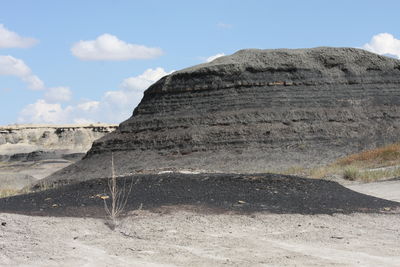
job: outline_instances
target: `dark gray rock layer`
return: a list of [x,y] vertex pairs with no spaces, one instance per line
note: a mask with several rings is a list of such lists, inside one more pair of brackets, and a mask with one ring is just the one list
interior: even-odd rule
[[312,49],[242,50],[230,56],[222,57],[210,62],[172,73],[158,81],[145,92],[144,97],[129,119],[122,123],[116,131],[96,141],[82,161],[59,172],[48,179],[84,179],[107,176],[110,171],[110,151],[114,151],[116,165],[119,175],[140,171],[155,171],[165,169],[199,169],[209,171],[240,172],[263,172],[295,166],[307,166],[325,163],[346,154],[394,142],[399,140],[400,114],[400,61],[358,49],[321,47]]

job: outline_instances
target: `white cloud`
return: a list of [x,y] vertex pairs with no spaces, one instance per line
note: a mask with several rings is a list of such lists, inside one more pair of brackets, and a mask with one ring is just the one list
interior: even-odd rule
[[[143,96],[143,92],[151,85],[158,80],[164,76],[170,74],[172,72],[167,72],[161,67],[153,69],[148,69],[141,74],[137,76],[131,77],[124,79],[121,85],[122,90],[107,91],[103,96],[100,102],[100,109],[103,113],[102,117],[106,118],[108,121],[115,122],[120,122],[124,120],[129,118],[132,114],[134,108],[138,105],[141,100]],[[98,118],[102,118],[99,115]]]
[[71,90],[67,87],[53,87],[48,89],[44,96],[46,102],[52,103],[63,102],[67,102],[71,100],[72,94]]
[[367,42],[363,47],[366,50],[382,55],[391,55],[396,57],[400,59],[400,40],[395,38],[392,34],[386,33],[379,33],[381,34],[374,35],[368,44]]
[[218,54],[211,56],[205,59],[207,60],[204,61],[209,62],[210,62],[216,59],[217,58],[224,56],[226,55],[223,53],[218,53]]
[[81,111],[88,112],[96,112],[98,109],[100,105],[100,102],[96,101],[86,101],[77,105],[77,109]]
[[57,103],[55,104],[48,103],[43,99],[38,99],[35,103],[27,105],[20,113],[18,120],[19,123],[59,123],[67,121],[70,111],[70,107],[63,109],[61,105]]
[[117,37],[109,34],[103,34],[95,40],[84,41],[80,41],[74,44],[71,49],[72,54],[80,59],[85,60],[113,60],[118,61],[122,60],[139,59],[147,59],[154,58],[160,56],[164,52],[159,48],[153,48],[135,44],[130,44],[118,39]]
[[14,58],[15,57],[9,56],[0,56],[0,75],[8,75],[17,76],[21,77],[30,75],[31,74],[31,70],[30,69],[22,60]]
[[219,22],[218,24],[217,22],[217,27],[223,29],[229,29],[233,27],[233,25],[221,22]]
[[95,121],[86,119],[84,118],[76,118],[78,119],[74,119],[74,123],[77,124],[89,124],[96,123]]
[[134,77],[130,77],[124,80],[123,81],[121,85],[122,88],[130,90],[135,90],[142,91],[146,89],[153,83],[163,77],[171,73],[171,72],[168,73],[162,68],[159,67],[155,69],[148,69],[142,74]]
[[19,78],[27,84],[29,88],[35,90],[39,90],[44,89],[44,83],[37,76],[33,74],[30,68],[21,60],[8,55],[6,56],[0,55],[0,75],[4,75],[15,76]]
[[34,38],[24,37],[19,36],[18,34],[9,30],[2,24],[0,24],[0,48],[25,48],[30,47],[34,45],[39,41],[35,39]]
[[27,75],[29,76],[22,77],[22,80],[27,83],[29,88],[33,90],[40,90],[44,89],[44,84],[42,80],[38,77],[35,75]]
[[18,123],[33,123],[38,124],[49,123],[53,124],[68,123],[90,123],[95,122],[93,115],[97,115],[100,102],[94,101],[89,101],[83,102],[75,106],[71,106],[71,105],[64,107],[59,103],[50,103],[43,99],[38,99],[35,103],[27,105],[19,114]]
[[21,123],[81,123],[104,122],[110,122],[114,123],[121,122],[131,116],[134,109],[139,103],[143,96],[143,93],[150,85],[171,72],[167,72],[162,68],[148,69],[143,73],[137,76],[125,79],[121,84],[121,90],[109,91],[105,92],[99,101],[87,100],[81,102],[74,106],[70,105],[63,108],[60,103],[51,103],[49,98],[39,100],[35,103],[27,106],[20,112],[18,122]]

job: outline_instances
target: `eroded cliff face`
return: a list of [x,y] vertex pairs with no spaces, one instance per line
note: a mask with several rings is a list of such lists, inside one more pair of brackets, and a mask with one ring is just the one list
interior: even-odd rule
[[400,114],[400,61],[352,48],[332,48],[325,47],[309,49],[242,50],[230,56],[222,57],[211,62],[175,72],[163,78],[149,88],[130,119],[122,123],[116,131],[98,140],[82,161],[60,172],[48,179],[83,179],[108,176],[110,156],[113,150],[119,174],[141,171],[158,171],[164,169],[199,169],[207,171],[242,172],[263,172],[295,166],[314,165],[324,163],[346,154],[382,145],[399,140]]
[[106,134],[110,133],[116,129],[117,125],[96,124],[94,125],[22,125],[0,126],[0,155],[12,155],[18,153],[29,153],[37,150],[50,152],[59,151],[63,151],[66,153],[86,153],[90,148],[93,142]]
[[96,124],[94,125],[28,125],[0,126],[0,190],[9,189],[19,189],[38,179],[44,178],[52,173],[69,165],[80,159],[90,148],[93,142],[116,129],[117,125]]

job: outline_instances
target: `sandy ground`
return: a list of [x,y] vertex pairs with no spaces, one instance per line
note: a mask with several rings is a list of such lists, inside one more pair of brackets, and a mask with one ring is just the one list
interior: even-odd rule
[[31,184],[36,181],[45,177],[73,163],[72,161],[65,160],[59,159],[61,160],[43,160],[35,162],[0,162],[0,191],[8,189],[19,190]]
[[31,176],[38,180],[43,178],[73,163],[74,162],[66,160],[60,159],[55,160],[43,160],[36,162],[22,162],[8,163],[4,163],[0,165],[0,175],[14,174],[14,173],[30,175]]
[[[57,217],[40,217],[0,213],[0,266],[196,266],[400,266],[400,214],[357,214],[311,215],[254,213],[247,215],[241,215],[230,213],[217,214],[205,210],[196,212],[189,206],[181,207],[165,207],[150,211],[143,210],[131,212],[129,216],[120,220],[116,229],[111,230],[104,219]],[[400,200],[400,180],[363,184],[352,183],[344,185],[353,190],[370,195],[396,201]]]
[[400,215],[366,214],[340,215],[300,215],[256,214],[248,215],[195,213],[188,208],[180,209],[170,207],[160,209],[156,212],[142,211],[135,211],[128,217],[122,220],[116,230],[111,230],[102,219],[38,217],[0,213],[0,222],[6,222],[5,226],[0,226],[0,266],[263,266],[400,266]]
[[365,194],[394,201],[400,202],[400,178],[399,178],[395,180],[376,182],[372,183],[361,183],[349,185],[344,185],[348,188],[355,191]]

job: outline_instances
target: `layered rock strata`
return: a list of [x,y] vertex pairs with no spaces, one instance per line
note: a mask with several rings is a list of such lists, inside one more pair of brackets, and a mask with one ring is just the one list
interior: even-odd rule
[[312,49],[242,50],[232,55],[219,58],[211,62],[175,72],[161,79],[145,91],[144,97],[129,119],[120,124],[116,131],[96,141],[83,160],[55,174],[50,180],[88,179],[107,176],[110,171],[111,152],[114,152],[116,168],[119,174],[170,169],[196,169],[215,172],[264,172],[296,166],[306,166],[322,164],[347,154],[397,141],[399,140],[400,114],[400,61],[358,49],[321,47]]

